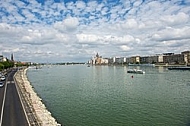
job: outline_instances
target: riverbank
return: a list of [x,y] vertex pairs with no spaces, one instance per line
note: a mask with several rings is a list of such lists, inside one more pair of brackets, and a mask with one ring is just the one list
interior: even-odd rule
[[188,65],[185,64],[155,64],[155,67],[184,67]]
[[20,69],[22,70],[18,70],[18,71],[15,75],[15,79],[17,83],[17,88],[24,107],[26,112],[27,117],[28,115],[28,120],[30,123],[30,125],[49,126],[62,126],[54,119],[51,114],[47,109],[45,105],[43,104],[42,100],[33,89],[33,88],[28,80],[27,75],[26,76],[27,69]]

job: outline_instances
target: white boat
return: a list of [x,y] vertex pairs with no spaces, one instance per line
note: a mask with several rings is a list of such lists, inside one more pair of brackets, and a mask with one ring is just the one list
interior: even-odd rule
[[128,68],[127,73],[130,73],[141,74],[145,74],[145,71],[141,70],[133,69],[129,69]]

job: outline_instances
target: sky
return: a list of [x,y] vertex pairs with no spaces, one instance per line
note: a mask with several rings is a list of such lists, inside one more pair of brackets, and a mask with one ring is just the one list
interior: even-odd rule
[[184,51],[190,50],[190,0],[0,0],[0,54],[10,59],[11,54],[14,53],[14,60],[20,61],[35,62],[86,62],[96,55],[98,52],[103,58],[116,57],[147,56],[165,53],[167,52],[180,53]]

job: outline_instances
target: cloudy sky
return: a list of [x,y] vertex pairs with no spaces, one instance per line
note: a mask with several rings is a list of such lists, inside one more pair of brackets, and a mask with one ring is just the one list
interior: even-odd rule
[[13,53],[16,61],[21,61],[44,62],[86,62],[98,52],[102,57],[120,57],[124,56],[128,57],[138,55],[143,56],[148,55],[152,55],[169,52],[179,53],[182,51],[190,50],[190,0],[19,0],[0,0],[0,54],[10,58],[11,53]]

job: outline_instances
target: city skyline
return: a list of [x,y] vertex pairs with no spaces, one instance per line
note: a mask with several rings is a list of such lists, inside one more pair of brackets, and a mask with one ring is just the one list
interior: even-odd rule
[[11,0],[0,1],[0,53],[6,57],[10,57],[10,54],[14,53],[14,59],[18,61],[45,62],[67,62],[71,61],[82,62],[86,61],[96,54],[97,52],[105,57],[125,56],[146,55],[150,55],[159,54],[167,52],[178,53],[186,50],[190,50],[190,1],[186,0],[178,0],[174,1],[164,0],[166,1],[160,0],[156,1],[152,0],[76,0],[47,0],[32,0],[34,1],[24,0],[17,1]]

